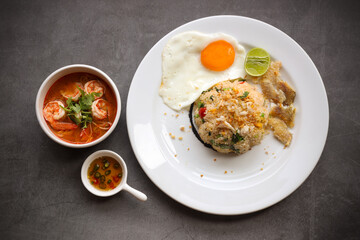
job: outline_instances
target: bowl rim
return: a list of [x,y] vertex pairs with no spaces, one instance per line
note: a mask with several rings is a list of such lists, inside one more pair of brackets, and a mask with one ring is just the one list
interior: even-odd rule
[[[57,143],[67,147],[74,148],[84,148],[93,146],[101,142],[107,138],[113,131],[118,123],[121,113],[121,101],[120,94],[114,82],[106,73],[99,69],[95,67],[89,65],[83,64],[70,64],[72,65],[67,65],[60,68],[51,73],[42,83],[38,91],[36,98],[35,104],[35,108],[37,119],[41,127],[47,136]],[[85,70],[91,70],[97,73],[102,78],[107,82],[114,92],[117,104],[117,112],[113,123],[109,130],[105,134],[99,138],[91,142],[87,143],[79,144],[67,142],[61,139],[54,134],[49,128],[45,121],[42,121],[43,117],[42,112],[39,106],[43,106],[43,103],[40,103],[40,99],[43,93],[48,82],[52,80],[58,74],[66,70],[73,69],[75,68],[82,68],[84,72],[88,72]],[[51,85],[47,91],[50,89]],[[47,93],[46,91],[45,97]],[[54,80],[57,81],[58,79]]]
[[[107,197],[112,196],[123,190],[124,186],[127,185],[127,180],[128,172],[127,167],[125,162],[121,156],[115,152],[110,150],[99,150],[95,152],[94,152],[87,157],[83,163],[81,168],[81,172],[80,176],[83,184],[86,189],[91,193],[97,196],[102,197]],[[114,189],[107,191],[102,191],[97,189],[91,185],[88,178],[87,177],[87,172],[90,165],[95,159],[100,157],[111,157],[115,159],[121,166],[122,170],[122,176],[123,174],[121,181],[118,186],[117,185]]]

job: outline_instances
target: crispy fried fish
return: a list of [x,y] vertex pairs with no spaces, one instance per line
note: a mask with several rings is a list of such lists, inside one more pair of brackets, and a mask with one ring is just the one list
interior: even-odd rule
[[269,68],[265,74],[261,77],[260,81],[260,85],[264,94],[267,98],[272,100],[276,103],[283,103],[286,99],[285,93],[276,86],[278,86],[279,78],[279,71],[282,65],[280,61],[275,61],[277,62],[271,62],[271,64]]
[[281,105],[276,105],[271,109],[270,114],[272,117],[276,117],[280,119],[285,122],[288,127],[292,128],[294,125],[294,121],[296,110],[292,105],[286,108],[285,108]]
[[275,117],[271,117],[268,122],[270,126],[274,133],[274,136],[281,142],[285,145],[285,147],[289,146],[290,143],[292,139],[292,135],[289,131],[285,122],[280,119]]
[[254,77],[248,76],[246,78],[260,84],[262,91],[266,98],[271,99],[275,103],[279,103],[283,104],[287,106],[293,104],[296,94],[295,90],[291,87],[286,82],[281,80],[279,71],[283,64],[279,61],[274,61],[276,62],[271,62],[270,66],[266,73],[262,76],[258,77]]
[[278,81],[278,88],[283,92],[284,92],[286,98],[284,102],[283,100],[283,104],[287,106],[291,105],[294,101],[296,94],[295,90],[289,86],[287,82],[283,81]]
[[[272,61],[267,71],[263,76],[257,77],[248,76],[245,78],[252,81],[255,83],[260,84],[262,91],[266,98],[272,101],[276,106],[272,108],[270,114],[273,117],[270,117],[268,123],[274,133],[274,136],[287,147],[290,143],[292,139],[292,135],[289,131],[288,127],[292,128],[294,125],[294,121],[296,110],[292,105],[294,101],[296,94],[295,90],[286,82],[281,80],[280,75],[280,68],[282,67],[282,63],[279,61]],[[287,106],[289,107],[283,107],[283,105]]]

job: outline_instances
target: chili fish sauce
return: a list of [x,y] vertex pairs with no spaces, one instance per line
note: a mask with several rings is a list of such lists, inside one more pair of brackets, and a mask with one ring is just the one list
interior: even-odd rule
[[94,160],[90,165],[88,169],[88,178],[91,184],[97,189],[104,191],[112,190],[119,185],[122,179],[122,174],[123,174],[121,166],[118,161],[113,158],[109,157],[101,157]]

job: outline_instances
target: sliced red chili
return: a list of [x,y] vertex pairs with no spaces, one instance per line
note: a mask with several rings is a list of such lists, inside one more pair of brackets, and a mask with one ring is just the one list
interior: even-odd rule
[[85,128],[84,130],[83,128],[80,134],[80,137],[83,138],[89,137],[90,133],[90,128]]
[[99,180],[94,177],[93,178],[93,183],[94,185],[99,183]]
[[120,179],[116,176],[112,176],[113,180],[113,181],[117,183],[119,180]]

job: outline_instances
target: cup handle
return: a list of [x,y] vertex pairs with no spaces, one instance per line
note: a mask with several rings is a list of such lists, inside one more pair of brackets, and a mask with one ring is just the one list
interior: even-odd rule
[[131,187],[127,184],[125,184],[123,188],[123,190],[127,191],[128,192],[138,199],[142,201],[146,201],[147,200],[147,196],[143,193]]

